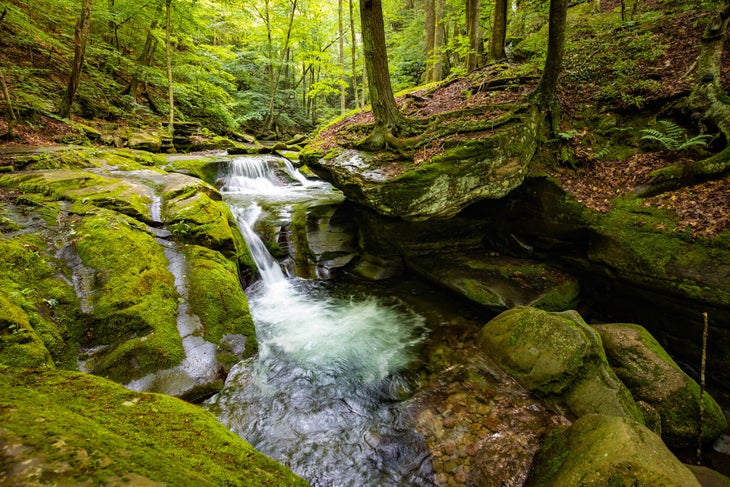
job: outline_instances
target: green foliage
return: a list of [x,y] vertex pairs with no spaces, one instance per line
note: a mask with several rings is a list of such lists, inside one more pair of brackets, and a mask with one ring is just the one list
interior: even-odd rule
[[659,143],[664,148],[671,151],[681,151],[698,146],[705,147],[708,141],[713,136],[705,134],[699,135],[689,138],[685,129],[673,122],[666,120],[659,120],[657,123],[658,128],[642,129],[640,132],[644,134],[641,139]]

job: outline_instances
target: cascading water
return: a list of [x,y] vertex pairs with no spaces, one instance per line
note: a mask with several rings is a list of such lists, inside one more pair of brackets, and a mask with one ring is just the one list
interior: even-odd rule
[[224,178],[221,191],[235,215],[261,274],[261,280],[247,290],[251,312],[256,324],[259,352],[256,357],[237,364],[230,373],[224,389],[206,404],[221,421],[264,453],[281,461],[315,485],[324,486],[368,486],[433,485],[430,458],[423,437],[414,431],[400,400],[408,391],[408,380],[401,374],[414,359],[414,349],[425,337],[424,319],[397,299],[365,298],[360,300],[335,298],[315,282],[287,277],[251,228],[264,208],[284,214],[290,211],[292,203],[331,197],[334,191],[328,184],[309,182],[290,166],[265,157],[236,158]]

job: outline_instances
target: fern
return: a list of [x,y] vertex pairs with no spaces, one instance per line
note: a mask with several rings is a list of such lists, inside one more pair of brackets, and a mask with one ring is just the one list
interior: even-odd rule
[[667,120],[661,120],[657,122],[659,129],[650,128],[641,130],[644,135],[640,139],[657,142],[662,145],[665,149],[672,151],[682,151],[694,146],[706,146],[708,141],[712,137],[709,135],[698,135],[691,138],[688,138],[685,130],[675,123]]

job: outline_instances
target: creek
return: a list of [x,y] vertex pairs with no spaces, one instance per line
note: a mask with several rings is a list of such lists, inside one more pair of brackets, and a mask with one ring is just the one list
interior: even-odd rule
[[228,427],[247,440],[260,451],[281,461],[315,485],[431,485],[432,469],[424,439],[409,426],[402,398],[410,394],[409,372],[428,333],[425,319],[403,300],[393,296],[376,296],[366,292],[363,285],[338,286],[329,282],[305,279],[286,273],[253,230],[256,221],[265,213],[285,222],[289,220],[294,206],[314,206],[342,201],[342,196],[327,183],[308,181],[290,166],[270,157],[245,157],[232,160],[223,177],[221,191],[234,214],[262,277],[246,291],[256,327],[259,351],[255,357],[237,364],[230,373],[224,389],[206,404]]
[[[282,159],[262,156],[234,158],[222,173],[218,184],[249,245],[261,277],[246,290],[259,344],[258,354],[233,366],[222,390],[204,404],[219,420],[262,452],[278,460],[316,486],[431,486],[471,481],[484,485],[519,486],[524,482],[541,434],[554,415],[510,378],[473,344],[473,336],[490,318],[483,309],[403,273],[385,280],[363,280],[340,269],[349,259],[342,256],[353,248],[337,229],[336,209],[347,206],[340,192],[325,183],[306,180]],[[321,258],[312,265],[302,265],[301,246],[292,227],[296,219],[310,238],[308,250]],[[254,228],[288,249],[280,259],[273,258]],[[334,244],[316,236],[322,229],[321,215],[327,216],[326,232],[334,233]]]

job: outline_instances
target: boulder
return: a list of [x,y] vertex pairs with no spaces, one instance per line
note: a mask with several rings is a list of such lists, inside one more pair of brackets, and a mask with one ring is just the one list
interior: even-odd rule
[[643,416],[631,395],[608,365],[599,334],[584,322],[576,311],[552,313],[529,307],[516,307],[499,315],[484,326],[477,336],[477,342],[482,351],[497,362],[504,370],[528,390],[534,392],[574,418],[593,413],[629,417],[643,423]]
[[416,221],[452,217],[474,202],[489,198],[501,198],[520,185],[527,174],[527,168],[536,148],[539,117],[536,110],[530,109],[522,113],[519,120],[509,124],[490,136],[477,139],[449,141],[439,154],[421,161],[403,159],[378,153],[370,153],[349,149],[334,149],[325,154],[314,147],[305,148],[301,155],[301,161],[323,178],[345,193],[353,201],[373,209],[380,214]]
[[161,151],[162,141],[158,136],[148,133],[144,133],[136,132],[129,135],[127,142],[127,147],[131,149],[157,153]]
[[603,485],[632,485],[664,487],[699,487],[699,483],[691,471],[670,452],[659,437],[642,425],[630,419],[606,415],[588,414],[579,419],[570,427],[551,434],[538,452],[529,477],[525,485],[529,487],[549,487]]
[[[609,363],[618,376],[629,389],[635,399],[647,403],[658,412],[661,419],[661,437],[671,447],[690,447],[696,445],[699,428],[700,388],[698,384],[680,369],[680,368],[648,331],[639,325],[629,324],[607,324],[594,326],[601,336]],[[726,418],[722,410],[710,395],[705,392],[704,399],[704,416],[703,439],[708,442],[718,437],[727,426]]]

